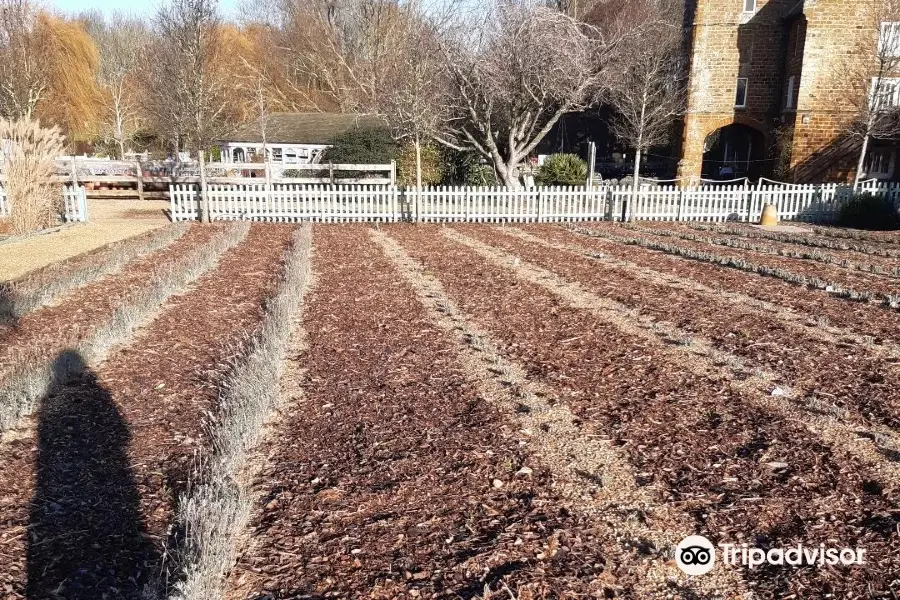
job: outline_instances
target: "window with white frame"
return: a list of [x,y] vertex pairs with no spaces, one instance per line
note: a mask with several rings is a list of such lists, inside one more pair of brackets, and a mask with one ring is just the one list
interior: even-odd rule
[[739,108],[743,108],[747,106],[748,78],[738,78],[737,80],[735,98],[735,107]]
[[278,147],[274,147],[271,151],[271,160],[278,163],[282,162],[282,148]]
[[881,27],[879,41],[879,55],[886,57],[900,57],[900,22],[882,22]]
[[790,76],[788,79],[785,102],[785,109],[794,109],[794,98],[795,76]]
[[873,101],[871,106],[877,111],[900,106],[900,78],[873,78],[871,84],[870,93],[870,97]]
[[756,0],[743,0],[743,12],[747,13],[751,13],[756,11]]
[[284,150],[284,163],[289,164],[297,164],[298,162],[297,153],[295,148],[289,148]]

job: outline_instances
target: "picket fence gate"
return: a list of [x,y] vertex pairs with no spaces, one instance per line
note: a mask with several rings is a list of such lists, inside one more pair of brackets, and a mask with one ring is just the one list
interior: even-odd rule
[[[801,185],[770,183],[727,185],[707,185],[683,188],[673,185],[642,185],[636,195],[630,186],[574,186],[518,188],[462,186],[441,186],[402,189],[387,185],[312,185],[261,182],[207,184],[211,220],[252,220],[282,222],[314,221],[321,222],[393,222],[408,221],[431,222],[551,222],[605,220],[728,221],[758,221],[765,203],[775,204],[780,219],[789,221],[828,222],[836,218],[841,206],[853,193],[852,186],[845,184],[817,184]],[[174,221],[199,219],[201,195],[198,186],[191,184],[173,184],[170,188],[171,215]],[[868,181],[860,185],[858,191],[880,194],[895,202],[900,198],[900,185]]]
[[[64,186],[62,190],[63,202],[63,211],[61,215],[66,222],[86,222],[88,219],[86,195],[86,189],[82,186]],[[5,189],[0,186],[0,217],[9,217],[11,210],[11,203],[8,201]]]

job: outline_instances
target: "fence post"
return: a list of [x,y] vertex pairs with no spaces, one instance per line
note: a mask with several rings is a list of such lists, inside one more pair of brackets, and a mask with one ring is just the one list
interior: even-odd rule
[[139,202],[144,200],[144,188],[143,183],[142,168],[139,160],[135,162],[135,166],[137,182],[137,188]]
[[265,212],[270,219],[278,221],[272,217],[273,210],[272,209],[272,202],[271,198],[272,194],[272,182],[270,164],[267,157],[264,163],[265,191],[264,195],[265,199]]
[[86,199],[86,190],[83,186],[79,188],[76,188],[77,199],[78,201],[80,218],[78,219],[82,222],[88,222],[88,213]]
[[684,189],[679,182],[678,187],[678,199],[677,214],[676,221],[680,222],[683,218]]
[[390,179],[390,185],[395,186],[396,184],[396,160],[391,160]]
[[747,203],[746,216],[746,220],[749,224],[751,218],[753,202],[753,191],[749,184],[749,180],[745,179],[743,186],[744,196]]
[[77,187],[78,183],[77,174],[76,162],[76,158],[73,153],[71,165],[71,178],[73,189]]
[[542,214],[542,191],[541,187],[537,187],[537,217],[536,222],[541,224]]

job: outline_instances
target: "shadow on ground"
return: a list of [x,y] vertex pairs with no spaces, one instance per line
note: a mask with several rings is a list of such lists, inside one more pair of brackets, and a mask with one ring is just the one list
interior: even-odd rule
[[109,392],[101,386],[78,353],[68,350],[58,355],[54,364],[54,386],[42,404],[38,417],[39,448],[36,463],[36,488],[29,507],[28,570],[27,598],[34,600],[52,598],[78,599],[121,598],[141,598],[144,592],[152,592],[152,566],[160,564],[159,552],[146,534],[139,514],[139,498],[128,459],[129,431]]

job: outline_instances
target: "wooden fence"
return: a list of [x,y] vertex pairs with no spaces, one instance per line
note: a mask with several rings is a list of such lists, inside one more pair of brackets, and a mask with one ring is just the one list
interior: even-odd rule
[[[291,222],[310,220],[323,222],[400,221],[445,222],[546,222],[632,219],[641,220],[758,221],[765,203],[774,203],[781,219],[788,221],[827,222],[835,220],[841,205],[853,194],[852,186],[840,184],[798,185],[762,183],[755,185],[709,185],[685,188],[661,185],[643,185],[635,195],[630,186],[585,186],[520,188],[490,187],[433,187],[400,189],[395,186],[369,185],[312,185],[260,182],[256,183],[212,183],[207,186],[211,219],[240,219]],[[173,220],[197,219],[201,210],[199,187],[189,184],[176,184],[169,187]],[[900,197],[900,185],[866,181],[858,190],[883,195],[896,202]]]
[[[67,222],[86,222],[88,218],[85,188],[80,186],[64,186],[62,190],[63,202],[61,217]],[[8,200],[4,189],[0,186],[0,217],[6,217],[10,216],[11,204]]]

